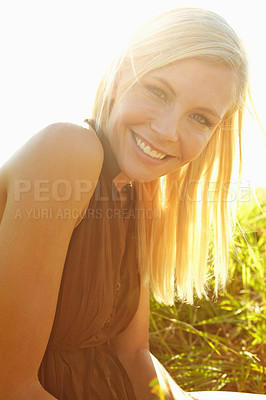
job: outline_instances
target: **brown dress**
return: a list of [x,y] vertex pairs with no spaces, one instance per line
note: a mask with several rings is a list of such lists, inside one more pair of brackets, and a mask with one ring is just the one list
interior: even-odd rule
[[113,181],[120,171],[108,141],[102,134],[98,134],[104,149],[104,161],[98,184],[83,220],[74,230],[69,245],[62,278],[54,323],[47,348],[39,370],[39,379],[44,388],[56,398],[62,400],[135,400],[133,388],[125,370],[110,345],[110,340],[126,328],[137,310],[139,299],[139,273],[137,268],[135,242],[134,201],[134,187],[128,187],[132,190],[126,195],[128,200],[122,205],[119,192]]

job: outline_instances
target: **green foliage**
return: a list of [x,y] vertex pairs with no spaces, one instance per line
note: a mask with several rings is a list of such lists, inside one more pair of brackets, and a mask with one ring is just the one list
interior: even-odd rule
[[160,305],[151,298],[150,337],[151,351],[161,362],[181,387],[187,391],[214,390],[223,390],[256,393],[266,393],[266,267],[266,189],[259,189],[256,194],[257,198],[247,204],[243,203],[238,214],[238,221],[231,253],[229,272],[230,276],[228,287],[226,293],[219,293],[218,299],[196,301],[193,306],[177,303],[171,307]]

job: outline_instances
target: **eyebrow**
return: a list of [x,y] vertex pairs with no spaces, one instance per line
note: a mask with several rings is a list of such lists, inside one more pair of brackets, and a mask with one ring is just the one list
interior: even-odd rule
[[[150,74],[151,77],[159,81],[167,87],[171,92],[175,97],[176,95],[176,94],[170,83],[168,81],[161,77],[158,77],[154,75]],[[217,118],[221,121],[222,120],[222,116],[221,116],[213,110],[208,108],[202,107],[198,107],[197,109],[203,112],[206,112],[212,115]]]
[[163,78],[162,77],[158,77],[154,75],[150,74],[151,77],[159,81],[165,85],[170,90],[175,97],[176,95],[176,94],[170,83]]
[[212,115],[220,120],[222,120],[222,116],[221,116],[213,110],[208,108],[200,107],[197,109],[204,112],[206,112]]

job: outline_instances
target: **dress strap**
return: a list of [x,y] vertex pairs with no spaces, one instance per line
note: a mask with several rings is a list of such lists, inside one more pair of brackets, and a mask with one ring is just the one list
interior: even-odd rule
[[100,139],[102,141],[104,138],[104,134],[101,128],[98,126],[97,125],[96,121],[92,119],[85,119],[84,122],[92,128]]

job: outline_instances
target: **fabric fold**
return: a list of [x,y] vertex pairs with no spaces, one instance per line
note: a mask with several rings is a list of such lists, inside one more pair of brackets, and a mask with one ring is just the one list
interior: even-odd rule
[[118,166],[107,138],[99,134],[104,150],[104,161],[98,184],[98,189],[94,192],[84,218],[74,230],[69,245],[62,277],[54,322],[48,345],[39,370],[39,379],[44,388],[59,400],[136,400],[131,383],[123,366],[109,345],[112,338],[127,328],[137,310],[139,299],[139,279],[135,243],[135,218],[125,218],[124,207],[130,210],[134,208],[134,199],[132,199],[132,186],[122,193],[128,197],[126,201],[121,202],[120,194],[113,182],[114,178],[120,173]]

